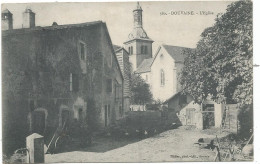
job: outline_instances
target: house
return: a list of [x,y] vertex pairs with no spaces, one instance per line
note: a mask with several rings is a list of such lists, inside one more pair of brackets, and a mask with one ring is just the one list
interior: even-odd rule
[[222,126],[222,120],[223,116],[225,113],[225,106],[226,105],[217,103],[211,100],[210,96],[204,101],[200,104],[195,103],[191,95],[184,95],[183,96],[181,92],[178,92],[168,99],[163,103],[167,108],[169,112],[168,119],[169,117],[171,121],[180,125],[192,125],[196,126],[197,129],[205,129],[213,127],[217,127],[218,128]]
[[12,13],[8,10],[2,11],[2,58],[3,114],[3,141],[4,152],[11,152],[20,147],[24,147],[25,137],[32,133],[36,132],[44,136],[46,144],[50,142],[51,138],[57,129],[69,125],[70,122],[76,121],[83,125],[89,126],[95,130],[101,129],[108,126],[124,115],[123,86],[123,75],[111,42],[106,23],[100,21],[77,24],[59,25],[55,22],[50,26],[42,27],[35,25],[35,14],[31,9],[26,9],[23,14],[23,24],[21,29],[13,29],[13,25]]

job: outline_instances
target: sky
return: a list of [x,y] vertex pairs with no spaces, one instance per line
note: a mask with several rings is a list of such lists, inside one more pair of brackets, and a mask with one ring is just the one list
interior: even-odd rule
[[[149,37],[155,41],[153,48],[156,49],[161,44],[166,44],[185,47],[195,48],[201,34],[205,28],[212,26],[218,13],[224,13],[227,7],[232,1],[208,1],[182,2],[178,1],[166,2],[148,2],[141,1],[140,4],[143,10],[143,26]],[[12,3],[2,4],[2,10],[7,9],[13,12],[14,28],[22,28],[22,14],[27,7],[33,10],[36,14],[36,26],[50,26],[55,20],[59,25],[68,24],[74,24],[101,20],[106,22],[113,44],[122,46],[126,40],[133,27],[133,10],[136,6],[136,2],[99,2],[73,3],[58,2],[54,3],[32,3],[28,4],[24,3]],[[162,15],[159,13],[175,13],[179,11],[186,11],[197,13],[194,15],[182,15],[184,14],[176,15]],[[214,13],[207,15],[200,15],[200,11],[204,11]]]

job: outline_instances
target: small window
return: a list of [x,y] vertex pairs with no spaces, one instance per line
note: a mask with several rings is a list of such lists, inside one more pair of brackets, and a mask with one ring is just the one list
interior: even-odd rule
[[108,92],[112,92],[112,79],[107,79],[106,82],[106,91]]
[[77,92],[79,88],[79,82],[77,74],[71,73],[70,74],[70,91],[74,91]]
[[129,54],[132,55],[133,53],[133,46],[129,46],[131,47],[128,47]]
[[81,60],[86,60],[86,44],[82,42],[79,42],[79,55]]
[[80,43],[80,50],[81,60],[85,60],[85,45],[82,43]]
[[161,86],[164,86],[165,84],[165,75],[164,70],[161,70],[160,74],[161,72],[160,78],[161,76]]
[[147,53],[148,49],[147,51],[147,46],[141,46],[141,54],[147,54],[148,52]]

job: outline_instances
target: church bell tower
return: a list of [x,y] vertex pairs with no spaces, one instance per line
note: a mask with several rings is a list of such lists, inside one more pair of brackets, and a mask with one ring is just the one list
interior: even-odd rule
[[142,13],[143,11],[138,1],[136,7],[133,11],[133,17],[134,19],[133,24],[133,28],[132,32],[128,35],[128,39],[125,43],[124,41],[124,48],[128,51],[129,55],[129,59],[131,64],[134,72],[137,69],[144,59],[152,58],[152,46],[153,40],[150,39],[147,34],[143,28],[143,24]]

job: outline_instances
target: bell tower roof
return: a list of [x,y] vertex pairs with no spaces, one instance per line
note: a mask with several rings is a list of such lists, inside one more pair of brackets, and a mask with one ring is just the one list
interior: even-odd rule
[[128,35],[128,40],[124,43],[127,43],[128,42],[136,39],[149,41],[153,42],[154,41],[150,39],[147,34],[143,28],[142,12],[143,12],[141,5],[137,1],[136,7],[133,11],[134,25],[132,32]]
[[140,5],[138,1],[137,3],[135,11],[136,10],[142,10],[141,6]]

